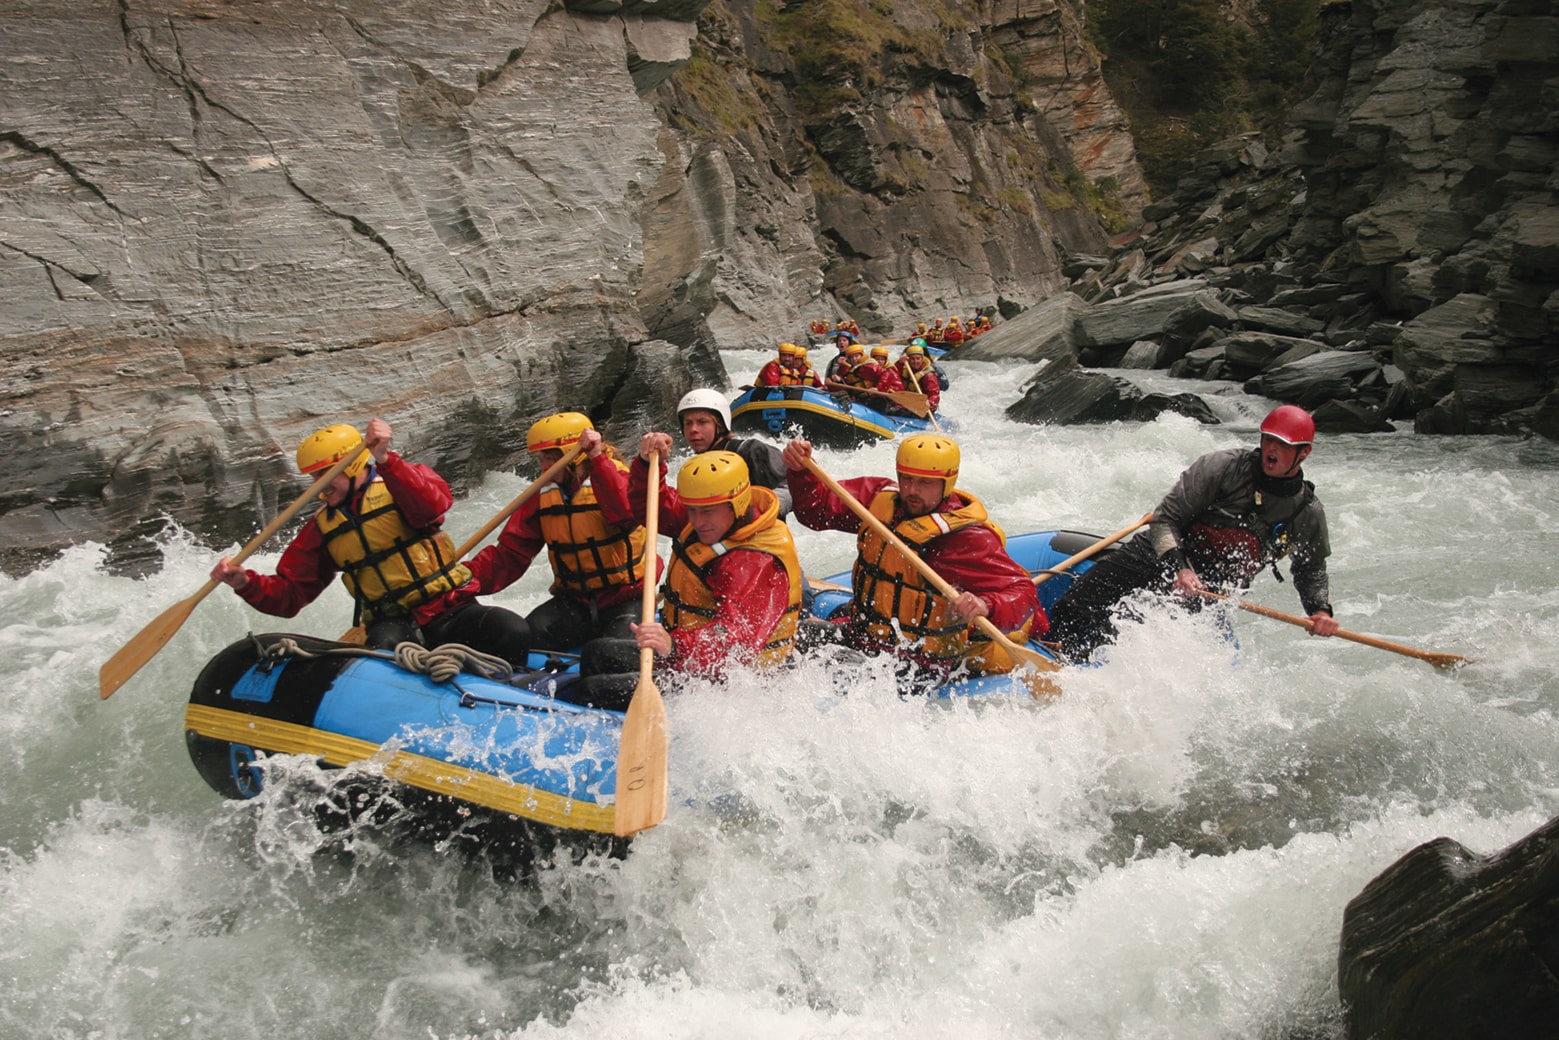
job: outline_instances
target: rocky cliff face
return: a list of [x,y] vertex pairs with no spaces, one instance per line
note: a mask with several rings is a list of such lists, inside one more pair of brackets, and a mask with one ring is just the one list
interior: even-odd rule
[[[1297,128],[1275,151],[1250,138],[1209,150],[1171,195],[1145,207],[1143,230],[1116,257],[1090,266],[1074,286],[1090,300],[1120,297],[1176,279],[1200,278],[1249,317],[1245,327],[1302,335],[1323,347],[1377,355],[1385,380],[1365,366],[1367,385],[1354,384],[1344,400],[1366,400],[1373,415],[1349,418],[1347,428],[1381,428],[1384,419],[1412,418],[1419,432],[1476,433],[1540,432],[1559,439],[1559,210],[1556,206],[1559,112],[1544,100],[1559,95],[1559,22],[1550,5],[1518,0],[1357,0],[1325,4],[1316,92],[1292,113]],[[1173,336],[1157,336],[1167,359],[1221,346]]]
[[694,30],[688,5],[641,4],[635,17],[573,13],[542,0],[419,4],[163,1],[9,5],[0,143],[4,220],[0,441],[10,467],[0,502],[0,548],[10,559],[86,537],[128,546],[168,518],[221,537],[238,537],[296,492],[290,453],[300,436],[323,422],[386,415],[400,429],[399,447],[458,475],[509,459],[525,422],[564,403],[620,419],[615,404],[648,338],[634,306],[643,252],[639,210],[660,176],[659,124],[633,76],[655,77],[655,55],[685,55]]
[[809,4],[512,0],[251,0],[123,0],[66,4],[13,0],[7,6],[7,59],[0,67],[0,243],[0,443],[10,467],[0,498],[0,562],[12,569],[82,538],[111,543],[122,562],[145,561],[149,535],[169,519],[219,540],[242,539],[298,489],[290,449],[321,423],[383,415],[397,427],[397,447],[459,482],[516,462],[525,425],[558,407],[586,408],[618,438],[662,422],[688,385],[723,381],[717,347],[771,342],[821,313],[884,329],[918,313],[1035,303],[1059,283],[1060,256],[1103,243],[1095,181],[1111,177],[1128,215],[1142,199],[1128,137],[1064,4],[1019,0],[968,13],[967,5],[895,3],[890,30],[918,47],[842,106],[797,103],[812,85],[785,42]]
[[[823,5],[716,2],[704,12],[696,62],[662,87],[657,100],[670,130],[668,154],[685,175],[683,206],[699,216],[681,255],[701,257],[685,277],[645,288],[664,317],[649,326],[669,339],[766,346],[811,319],[851,316],[870,332],[903,332],[915,319],[990,308],[1015,313],[1045,298],[1061,284],[1065,255],[1103,246],[1103,218],[1134,221],[1147,194],[1124,117],[1107,90],[1071,6],[1046,0],[980,5],[974,15],[949,13],[970,6],[921,2],[853,6],[851,21],[829,22]],[[703,329],[687,324],[693,314],[703,315]]]
[[1522,0],[1361,0],[1330,5],[1323,25],[1322,88],[1294,114],[1302,133],[1296,156],[1308,188],[1292,242],[1296,254],[1323,257],[1377,297],[1387,315],[1405,320],[1395,354],[1426,408],[1418,425],[1427,430],[1474,432],[1503,428],[1503,414],[1533,406],[1554,387],[1559,361],[1553,346],[1559,333],[1559,181],[1555,175],[1559,145],[1559,21],[1551,4]]

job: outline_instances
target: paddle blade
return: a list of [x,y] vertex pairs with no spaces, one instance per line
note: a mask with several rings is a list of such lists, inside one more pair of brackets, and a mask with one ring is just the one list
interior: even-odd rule
[[887,394],[895,403],[921,418],[928,418],[931,413],[926,395],[907,391],[899,391]]
[[1059,698],[1063,692],[1059,683],[1049,677],[1027,669],[1014,673],[1027,687],[1032,697],[1037,701],[1046,702]]
[[643,675],[635,690],[626,715],[618,754],[614,834],[625,837],[655,826],[666,817],[668,794],[668,733],[664,703],[660,691],[648,675]]
[[1059,671],[1062,666],[1057,662],[1029,648],[1008,641],[1001,649],[1014,659],[1016,667],[1013,674],[1025,683],[1034,699],[1041,701],[1048,701],[1059,697],[1062,692],[1060,684],[1047,673]]
[[107,699],[159,652],[182,626],[207,591],[202,591],[170,606],[100,667],[100,699]]

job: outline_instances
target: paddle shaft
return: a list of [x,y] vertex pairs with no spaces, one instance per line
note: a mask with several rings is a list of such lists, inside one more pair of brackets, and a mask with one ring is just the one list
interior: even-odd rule
[[577,442],[562,458],[546,470],[457,549],[454,557],[457,561],[462,559],[476,548],[487,536],[543,487],[556,480],[559,474],[576,459],[583,449]]
[[1149,513],[1136,522],[1102,539],[1036,576],[1033,581],[1036,587],[1077,564],[1093,556],[1151,522],[1153,514]]
[[[943,596],[950,601],[958,598],[958,591],[917,554],[912,550],[864,505],[857,500],[809,457],[803,460],[806,468],[829,488],[853,512],[876,533],[907,558],[915,569]],[[1004,649],[1015,663],[1026,663],[1042,671],[1060,670],[1059,664],[1025,647],[1017,645],[994,625],[987,617],[977,616],[972,621],[981,632]]]
[[[646,509],[646,535],[647,557],[655,555],[658,536],[659,502],[661,477],[659,452],[651,452],[648,458],[648,471]],[[648,624],[654,621],[656,600],[656,584],[654,580],[654,565],[647,561],[641,599],[641,624]],[[640,649],[640,684],[650,681],[653,667],[654,651],[649,646]]]
[[[1347,630],[1339,629],[1335,637],[1425,661],[1439,668],[1470,662],[1470,658],[1455,654],[1420,650],[1415,648]],[[1310,630],[1314,623],[1308,618],[1292,615],[1238,598],[1206,590],[1200,590],[1200,594],[1206,597],[1230,603],[1244,610]]]
[[[924,395],[924,391],[918,378],[918,374],[911,365],[906,364],[906,368],[913,384],[915,392]],[[941,427],[934,412],[930,410],[929,398],[927,398],[927,415],[933,426],[939,433],[943,432]]]
[[[668,731],[663,698],[653,679],[654,649],[643,646],[640,650],[640,677],[626,713],[618,751],[616,802],[614,808],[614,833],[623,838],[657,825],[666,815],[668,799]],[[660,487],[660,453],[649,453],[646,510],[646,563],[641,604],[641,625],[653,622],[655,613],[656,557]]]
[[[100,698],[107,699],[165,646],[200,602],[220,584],[215,578],[209,578],[198,592],[170,607],[144,628],[100,668]],[[240,564],[277,532],[353,462],[364,446],[360,439],[305,491],[246,544],[229,562]]]

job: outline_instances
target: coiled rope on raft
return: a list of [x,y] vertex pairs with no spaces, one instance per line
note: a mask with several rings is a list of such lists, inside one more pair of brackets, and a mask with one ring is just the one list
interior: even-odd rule
[[504,658],[482,652],[462,644],[452,643],[430,648],[408,641],[398,644],[393,651],[373,650],[348,645],[320,642],[316,647],[307,648],[294,637],[286,636],[265,645],[255,639],[259,660],[276,661],[289,657],[315,659],[330,656],[367,656],[391,661],[405,671],[428,675],[435,683],[448,683],[463,672],[502,682],[510,681],[516,672]]

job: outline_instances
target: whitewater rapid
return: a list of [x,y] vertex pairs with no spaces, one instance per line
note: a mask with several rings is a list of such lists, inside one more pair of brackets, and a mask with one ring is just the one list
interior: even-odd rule
[[[197,777],[182,746],[182,712],[195,673],[214,652],[251,630],[338,634],[351,612],[338,586],[292,622],[260,617],[223,588],[206,599],[160,655],[107,702],[97,696],[97,667],[165,607],[199,589],[218,550],[170,528],[161,570],[142,581],[109,574],[101,547],[81,546],[23,578],[1,578],[0,734],[0,1038],[496,1037],[1303,1038],[1337,1032],[1336,947],[1346,901],[1402,853],[1440,834],[1492,853],[1559,812],[1559,445],[1506,438],[1431,438],[1402,434],[1322,437],[1307,467],[1331,520],[1333,598],[1343,627],[1478,660],[1457,672],[1238,613],[1231,645],[1213,619],[1156,612],[1126,630],[1103,667],[1067,671],[1059,702],[936,703],[900,698],[878,665],[846,674],[809,664],[781,681],[750,674],[670,693],[672,812],[622,859],[554,863],[523,883],[496,877],[479,858],[391,841],[371,828],[321,833],[308,806],[328,777],[303,760],[284,761],[260,800],[225,803]],[[1150,383],[1204,393],[1224,423],[1205,427],[1183,418],[1075,429],[1018,425],[1003,417],[1033,366],[959,362],[944,403],[965,454],[960,484],[979,494],[1009,533],[1061,527],[1108,534],[1148,512],[1190,460],[1211,449],[1250,443],[1269,403],[1221,384]],[[459,541],[534,477],[496,474],[452,512],[448,527]],[[848,568],[851,538],[796,530],[802,561],[814,576]],[[837,478],[891,471],[892,444],[818,456]],[[543,564],[494,601],[527,611],[546,595]],[[1256,601],[1297,614],[1297,596],[1265,574],[1251,592]],[[733,382],[746,382],[764,355],[727,352]],[[279,544],[255,559],[274,567]]]

